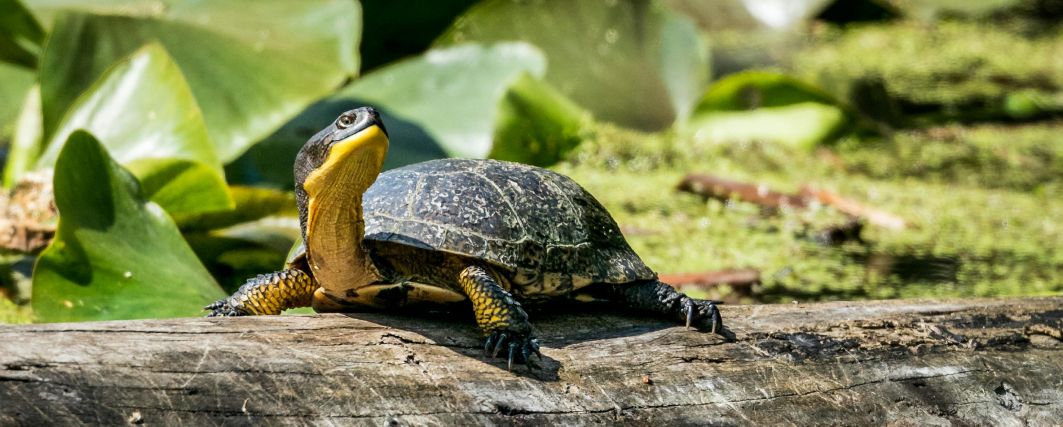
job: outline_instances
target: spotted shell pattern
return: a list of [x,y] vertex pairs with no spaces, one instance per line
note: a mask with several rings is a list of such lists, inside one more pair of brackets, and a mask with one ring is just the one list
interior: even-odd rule
[[656,279],[656,274],[646,266],[625,240],[616,223],[596,199],[568,177],[540,168],[515,163],[491,160],[445,159],[415,164],[383,173],[363,196],[366,239],[410,245],[419,248],[453,253],[481,260],[509,269],[522,294],[546,296],[566,293],[592,283],[621,283]]

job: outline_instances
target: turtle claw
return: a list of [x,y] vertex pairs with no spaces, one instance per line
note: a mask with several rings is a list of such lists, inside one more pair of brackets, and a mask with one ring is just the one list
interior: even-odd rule
[[682,315],[686,322],[686,326],[689,331],[692,325],[708,326],[712,333],[718,333],[723,324],[721,315],[717,305],[723,303],[722,301],[710,300],[699,300],[684,297],[682,301]]
[[502,332],[502,333],[498,335],[497,341],[494,349],[492,353],[491,352],[491,357],[497,357],[499,353],[503,347],[509,337],[509,336],[506,332]]
[[[689,299],[684,300],[684,309],[686,317],[686,330],[690,330],[691,325],[694,319],[694,308],[695,304]],[[715,328],[715,322],[714,324],[714,330]]]
[[509,346],[509,350],[507,364],[507,369],[512,372],[512,367],[515,354],[518,347],[518,342],[511,342]]
[[[491,357],[501,357],[506,358],[507,364],[507,369],[512,371],[514,362],[525,364],[530,370],[539,368],[539,364],[531,359],[531,355],[536,355],[541,362],[542,354],[540,350],[538,339],[534,338],[528,334],[524,334],[503,330],[491,333],[486,339],[484,347],[485,353]],[[507,353],[502,353],[503,348],[507,349]]]
[[204,310],[208,310],[211,312],[206,315],[206,317],[223,317],[240,316],[248,314],[233,306],[230,302],[229,298],[225,298],[214,302],[204,307]]

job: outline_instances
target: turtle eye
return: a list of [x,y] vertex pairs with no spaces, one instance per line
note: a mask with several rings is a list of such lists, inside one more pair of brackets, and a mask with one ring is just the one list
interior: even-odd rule
[[348,127],[353,124],[354,120],[353,116],[344,114],[340,116],[337,122],[338,127],[342,129]]

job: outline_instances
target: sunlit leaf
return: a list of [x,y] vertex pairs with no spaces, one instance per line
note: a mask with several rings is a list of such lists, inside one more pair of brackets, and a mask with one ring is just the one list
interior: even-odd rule
[[[254,142],[270,134],[309,104],[333,91],[357,71],[357,48],[360,32],[360,10],[356,2],[319,0],[295,2],[220,1],[190,1],[168,4],[128,1],[42,1],[31,3],[30,7],[48,24],[54,15],[53,31],[41,59],[43,113],[46,136],[50,136],[78,95],[96,81],[112,63],[151,41],[161,42],[181,68],[201,109],[219,158],[224,163],[236,158]],[[56,13],[69,10],[94,12],[102,14]]]
[[580,142],[583,136],[581,132],[589,121],[589,116],[586,112],[545,83],[528,75],[522,75],[508,90],[499,104],[498,118],[495,124],[494,143],[489,155],[490,158],[514,161],[539,165],[550,165],[563,158],[566,153]]
[[0,61],[20,65],[24,67],[32,68],[36,66],[41,43],[45,35],[40,25],[34,17],[19,0],[0,0],[0,53]]
[[486,42],[521,40],[534,44],[545,53],[549,65],[544,79],[563,94],[592,112],[597,118],[647,130],[663,129],[685,115],[708,80],[707,49],[690,20],[650,0],[589,0],[583,1],[551,0],[531,2],[504,0],[490,0],[478,4],[458,20],[438,42],[443,45],[474,41]]
[[697,104],[694,114],[702,114],[713,111],[737,111],[758,108],[784,106],[802,102],[812,102],[835,105],[839,102],[822,90],[787,75],[766,71],[748,71],[728,76],[714,83]]
[[821,90],[788,76],[764,71],[749,71],[731,75],[715,83],[705,94],[697,106],[691,120],[681,129],[700,140],[725,141],[763,140],[804,147],[810,147],[836,137],[843,129],[852,124],[853,117],[843,105]]
[[392,114],[418,124],[451,155],[458,157],[485,157],[491,149],[498,102],[508,87],[524,73],[540,76],[545,72],[545,62],[538,50],[524,43],[505,43],[487,47],[473,44],[429,51],[425,55],[383,68],[365,76],[332,98],[361,101],[379,107]]
[[779,107],[762,108],[744,112],[729,111],[699,116],[691,120],[691,129],[695,129],[694,134],[696,139],[705,141],[728,142],[756,140],[776,142],[801,147],[811,147],[827,140],[846,124],[845,115],[841,109],[827,105],[808,102]]
[[79,131],[71,135],[58,159],[55,177],[55,195],[60,221],[55,240],[42,254],[34,270],[32,305],[37,318],[47,322],[191,316],[200,314],[203,305],[223,296],[223,292],[198,260],[172,221],[158,205],[144,199],[136,179],[109,157],[103,146],[90,134]]
[[176,158],[145,158],[131,161],[127,167],[140,181],[144,197],[156,203],[172,215],[187,215],[202,212],[214,212],[232,207],[232,203],[226,190],[226,184],[223,177],[214,169],[204,163]]
[[24,68],[0,62],[0,143],[8,140],[12,135],[20,109],[27,95],[36,81],[36,77],[32,71]]
[[[246,182],[267,181],[283,188],[291,188],[293,180],[290,166],[299,148],[313,135],[331,123],[342,112],[363,105],[371,105],[381,110],[391,141],[385,169],[447,156],[483,158],[495,154],[508,159],[543,164],[554,162],[559,154],[575,142],[576,125],[588,119],[583,111],[541,81],[532,81],[546,72],[545,60],[537,49],[525,43],[515,42],[490,45],[468,44],[430,50],[423,55],[386,66],[366,75],[342,91],[307,110],[228,169],[230,178]],[[517,129],[507,130],[511,126],[535,132],[521,135]]]
[[32,170],[42,149],[42,126],[39,85],[34,85],[23,98],[19,114],[14,124],[13,132],[7,155],[7,161],[4,168],[3,182],[4,188],[10,188],[21,175]]
[[183,231],[209,231],[233,226],[254,221],[273,216],[284,217],[297,217],[295,198],[292,192],[266,188],[243,186],[234,186],[229,189],[236,205],[231,209],[221,211],[179,216],[175,219]]
[[[52,167],[68,136],[77,129],[85,129],[97,137],[117,161],[133,170],[145,184],[148,195],[161,197],[156,201],[173,214],[218,210],[231,207],[232,203],[224,185],[221,169],[196,102],[179,68],[159,44],[149,44],[113,67],[73,103],[47,144],[37,163],[38,168]],[[51,76],[45,76],[41,83],[51,80]]]

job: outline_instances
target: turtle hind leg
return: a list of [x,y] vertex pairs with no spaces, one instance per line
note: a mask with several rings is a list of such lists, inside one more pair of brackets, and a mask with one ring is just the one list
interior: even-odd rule
[[533,354],[541,358],[538,341],[534,336],[527,314],[518,301],[500,285],[501,278],[488,269],[480,266],[468,266],[459,273],[458,281],[466,295],[472,303],[477,322],[483,333],[487,336],[484,350],[493,357],[501,356],[507,358],[510,371],[514,361],[523,362],[531,369],[536,366],[530,358]]
[[707,329],[714,333],[720,333],[723,328],[722,318],[716,305],[722,303],[718,301],[693,299],[675,290],[671,285],[655,280],[641,282],[621,284],[599,284],[594,286],[590,293],[593,297],[621,303],[637,310],[653,313],[685,323],[687,327],[695,326],[701,329]]
[[310,306],[317,284],[306,272],[294,268],[256,276],[250,279],[229,297],[217,301],[203,308],[211,311],[207,317],[280,314],[285,309]]

